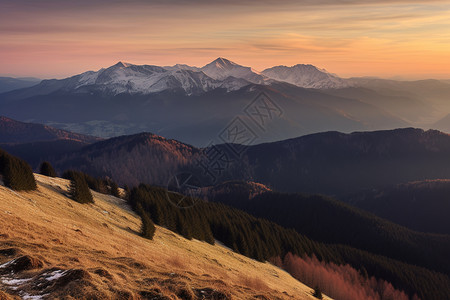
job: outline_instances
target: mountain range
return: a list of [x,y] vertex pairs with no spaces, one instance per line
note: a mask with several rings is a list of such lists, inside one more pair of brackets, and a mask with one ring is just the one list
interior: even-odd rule
[[24,78],[1,77],[0,77],[0,93],[8,92],[13,90],[30,87],[34,85],[37,85],[41,80],[37,78],[28,77]]
[[[411,128],[369,132],[356,132],[349,134],[330,132],[307,135],[282,141],[248,146],[230,143],[198,147],[150,133],[143,133],[112,138],[105,140],[89,136],[74,134],[38,124],[29,124],[2,117],[0,121],[0,144],[2,148],[25,159],[35,168],[44,160],[51,160],[61,172],[72,167],[97,176],[106,174],[121,184],[135,185],[142,182],[160,185],[166,185],[172,175],[185,171],[196,174],[205,186],[229,180],[250,180],[264,184],[278,191],[315,193],[342,196],[367,190],[416,181],[449,178],[450,135],[434,130],[427,131]],[[13,132],[18,134],[12,140]]]
[[[264,184],[278,191],[291,192],[319,193],[338,196],[390,185],[428,179],[449,178],[450,136],[437,131],[426,131],[411,128],[386,131],[366,132],[357,132],[350,134],[331,132],[309,135],[283,141],[242,147],[238,145],[228,144],[199,148],[152,134],[146,133],[109,139],[95,143],[73,152],[54,162],[60,170],[74,167],[96,175],[106,173],[121,184],[135,185],[142,182],[165,186],[172,176],[180,172],[188,171],[194,174],[206,185],[228,180],[250,180]],[[236,150],[240,151],[240,155],[236,156]]]
[[450,84],[442,81],[401,82],[377,79],[357,78],[344,79],[311,65],[278,66],[259,72],[249,67],[242,66],[224,58],[219,58],[201,68],[179,64],[172,66],[135,65],[122,62],[98,71],[90,71],[64,79],[44,80],[37,85],[0,94],[0,109],[3,115],[22,121],[42,123],[74,132],[102,137],[125,135],[147,131],[198,146],[205,146],[216,140],[219,136],[236,118],[257,136],[255,143],[276,141],[307,134],[333,130],[344,132],[389,129],[412,126],[428,127],[444,117],[441,110],[449,108],[444,96],[450,92]]
[[[60,135],[48,140],[27,143],[26,139],[33,139],[36,128],[43,128],[38,124],[25,124],[6,118],[0,118],[0,139],[15,129],[23,128],[22,143],[1,144],[0,147],[11,146],[8,151],[25,159],[38,161],[34,153],[43,153],[40,161],[49,160],[60,174],[67,169],[81,170],[93,176],[112,179],[134,187],[130,193],[131,205],[136,201],[151,214],[156,223],[184,236],[186,232],[178,222],[208,218],[214,237],[236,251],[257,259],[270,257],[270,251],[284,255],[286,251],[302,249],[297,255],[316,257],[323,263],[346,264],[366,279],[371,276],[392,282],[396,289],[405,290],[414,300],[413,293],[424,299],[445,299],[450,268],[447,254],[450,248],[450,240],[445,228],[427,230],[425,227],[434,216],[434,224],[446,225],[446,214],[438,213],[442,205],[427,205],[426,197],[411,205],[407,216],[421,216],[418,222],[406,222],[389,214],[385,217],[411,228],[406,228],[376,216],[386,214],[386,201],[398,212],[410,201],[409,190],[414,190],[412,195],[431,194],[435,203],[445,196],[447,185],[446,180],[433,180],[431,184],[408,183],[393,193],[385,186],[419,179],[449,178],[450,136],[435,130],[426,131],[412,128],[347,134],[336,132],[313,134],[287,140],[250,146],[229,143],[199,148],[154,134],[144,133],[101,140],[90,137],[72,147],[72,140]],[[209,202],[199,202],[195,210],[183,210],[184,220],[180,215],[180,210],[167,201],[169,191],[148,184],[168,187],[171,180],[182,173],[195,178],[195,185],[188,185],[199,195],[205,195]],[[45,179],[45,188],[64,197],[66,186],[57,179]],[[282,192],[301,192],[335,194],[341,199],[372,212],[367,212],[326,196]],[[285,235],[278,246],[272,243],[279,238],[278,229]],[[379,198],[374,188],[383,189],[385,197]],[[228,228],[235,228],[237,235],[226,235]],[[264,252],[258,252],[263,243],[268,243]],[[194,225],[192,234],[200,234]],[[281,229],[276,223],[291,229]],[[44,126],[51,133],[55,129]],[[423,233],[409,229],[415,227]],[[240,210],[250,213],[258,218],[246,214]],[[87,226],[79,230],[89,231]],[[424,233],[430,231],[444,234]],[[211,174],[218,176],[213,181]],[[179,193],[173,193],[180,197],[185,197]],[[50,186],[56,182],[56,189]],[[294,249],[291,243],[298,243]],[[34,203],[41,203],[38,198]]]
[[92,143],[101,140],[100,138],[80,134],[53,128],[53,127],[40,124],[20,122],[0,115],[0,144],[14,144],[38,142],[43,142],[61,140],[70,140],[86,144]]

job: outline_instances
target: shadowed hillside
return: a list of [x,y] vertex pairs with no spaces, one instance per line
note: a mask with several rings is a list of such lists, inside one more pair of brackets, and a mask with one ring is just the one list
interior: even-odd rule
[[450,220],[448,213],[450,210],[450,180],[446,179],[419,181],[366,191],[341,198],[344,201],[352,205],[368,211],[383,218],[387,219],[418,231],[450,234]]
[[[251,146],[238,146],[230,144],[201,149],[151,134],[143,134],[119,137],[92,145],[54,162],[59,169],[76,168],[94,174],[106,173],[121,184],[135,185],[142,182],[151,184],[166,185],[172,176],[182,171],[189,171],[201,179],[203,187],[228,180],[247,180],[259,182],[279,191],[292,192],[320,193],[334,195],[343,195],[368,189],[417,180],[445,178],[450,178],[450,136],[438,131],[407,128],[385,131],[345,133],[328,132],[304,136],[288,140]],[[233,149],[238,149],[241,154],[237,157]]]

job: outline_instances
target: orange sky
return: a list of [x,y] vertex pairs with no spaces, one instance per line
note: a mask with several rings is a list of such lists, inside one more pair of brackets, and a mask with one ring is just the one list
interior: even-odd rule
[[215,1],[211,0],[131,0],[127,1],[109,0],[82,0],[72,1],[50,0],[1,0],[0,5],[0,76],[33,76],[43,78],[59,78],[112,65],[119,60],[137,64],[171,65],[178,63],[201,66],[220,56],[260,70],[276,65],[292,65],[300,63],[310,63],[344,77],[361,76],[399,77],[411,79],[422,78],[450,78],[450,1],[444,1],[298,0],[262,0],[258,1],[242,0]]

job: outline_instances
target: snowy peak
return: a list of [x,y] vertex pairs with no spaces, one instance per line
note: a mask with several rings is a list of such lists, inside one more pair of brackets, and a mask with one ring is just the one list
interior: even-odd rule
[[105,94],[112,95],[116,95],[124,93],[133,94],[151,94],[170,90],[183,92],[189,95],[203,93],[218,88],[222,88],[228,91],[236,90],[246,85],[250,84],[250,82],[235,78],[228,80],[217,80],[210,77],[197,68],[179,64],[171,67],[162,67],[151,65],[135,65],[123,62],[119,62],[114,65],[96,72],[90,71],[64,80],[66,89],[74,89],[80,92],[86,92],[98,91]]
[[119,61],[119,62],[112,66],[112,67],[121,68],[125,68],[131,66],[131,64],[125,62]]
[[223,89],[229,92],[237,90],[252,83],[264,85],[269,85],[277,81],[287,82],[301,87],[322,89],[337,88],[350,86],[350,81],[338,77],[312,65],[303,65],[299,64],[291,67],[277,66],[266,70],[261,73],[249,67],[240,65],[225,58],[220,57],[200,68],[183,64],[177,64],[173,66],[137,65],[121,61],[109,67],[95,71],[90,71],[68,78],[60,80],[45,80],[35,87],[42,92],[54,92],[61,90],[79,93],[100,93],[105,95],[132,94],[141,94],[145,95],[167,91],[181,93],[189,95],[204,93],[217,89]]
[[208,76],[217,80],[223,80],[229,77],[233,77],[243,79],[253,83],[260,84],[265,84],[268,82],[268,78],[262,75],[258,72],[254,70],[250,67],[246,67],[235,63],[225,58],[220,57],[215,60],[200,69]]
[[235,67],[243,67],[227,59],[220,57],[218,58],[209,64],[209,65],[213,64],[214,65],[219,69],[225,70],[234,68]]
[[347,87],[351,85],[348,81],[330,73],[325,70],[321,69],[309,64],[298,64],[291,67],[283,66],[276,66],[265,70],[261,73],[274,80],[287,82],[304,88],[329,89]]
[[173,70],[186,70],[195,71],[199,72],[201,70],[197,67],[191,66],[184,64],[177,64],[173,66],[166,66],[163,68],[170,71]]

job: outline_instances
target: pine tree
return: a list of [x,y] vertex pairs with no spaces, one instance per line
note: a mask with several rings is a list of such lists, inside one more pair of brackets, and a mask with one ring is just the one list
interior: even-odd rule
[[54,169],[50,163],[46,161],[45,161],[41,164],[40,169],[40,174],[50,177],[56,177],[57,175]]
[[84,177],[77,173],[73,173],[72,175],[69,193],[72,199],[78,202],[83,204],[88,203],[94,203],[93,198],[88,185]]
[[130,195],[131,191],[128,185],[125,185],[124,187],[124,191],[123,198],[124,200],[128,200],[130,199]]
[[35,190],[37,187],[33,172],[30,166],[24,161],[16,157],[10,155],[4,152],[0,156],[0,171],[3,176],[3,180],[5,185],[14,190]]
[[136,211],[139,216],[140,216],[142,221],[141,230],[141,236],[147,239],[153,239],[156,229],[155,225],[149,216],[149,214],[145,212],[145,211],[140,203],[138,203],[136,207]]
[[120,195],[119,188],[116,182],[112,181],[111,180],[110,187],[110,194],[115,197],[120,198]]
[[317,285],[314,289],[314,291],[313,296],[317,298],[318,299],[323,299],[323,296],[321,291],[319,287]]
[[153,222],[149,217],[147,213],[143,213],[141,216],[142,221],[141,232],[142,237],[149,239],[153,239],[156,229],[156,228]]

